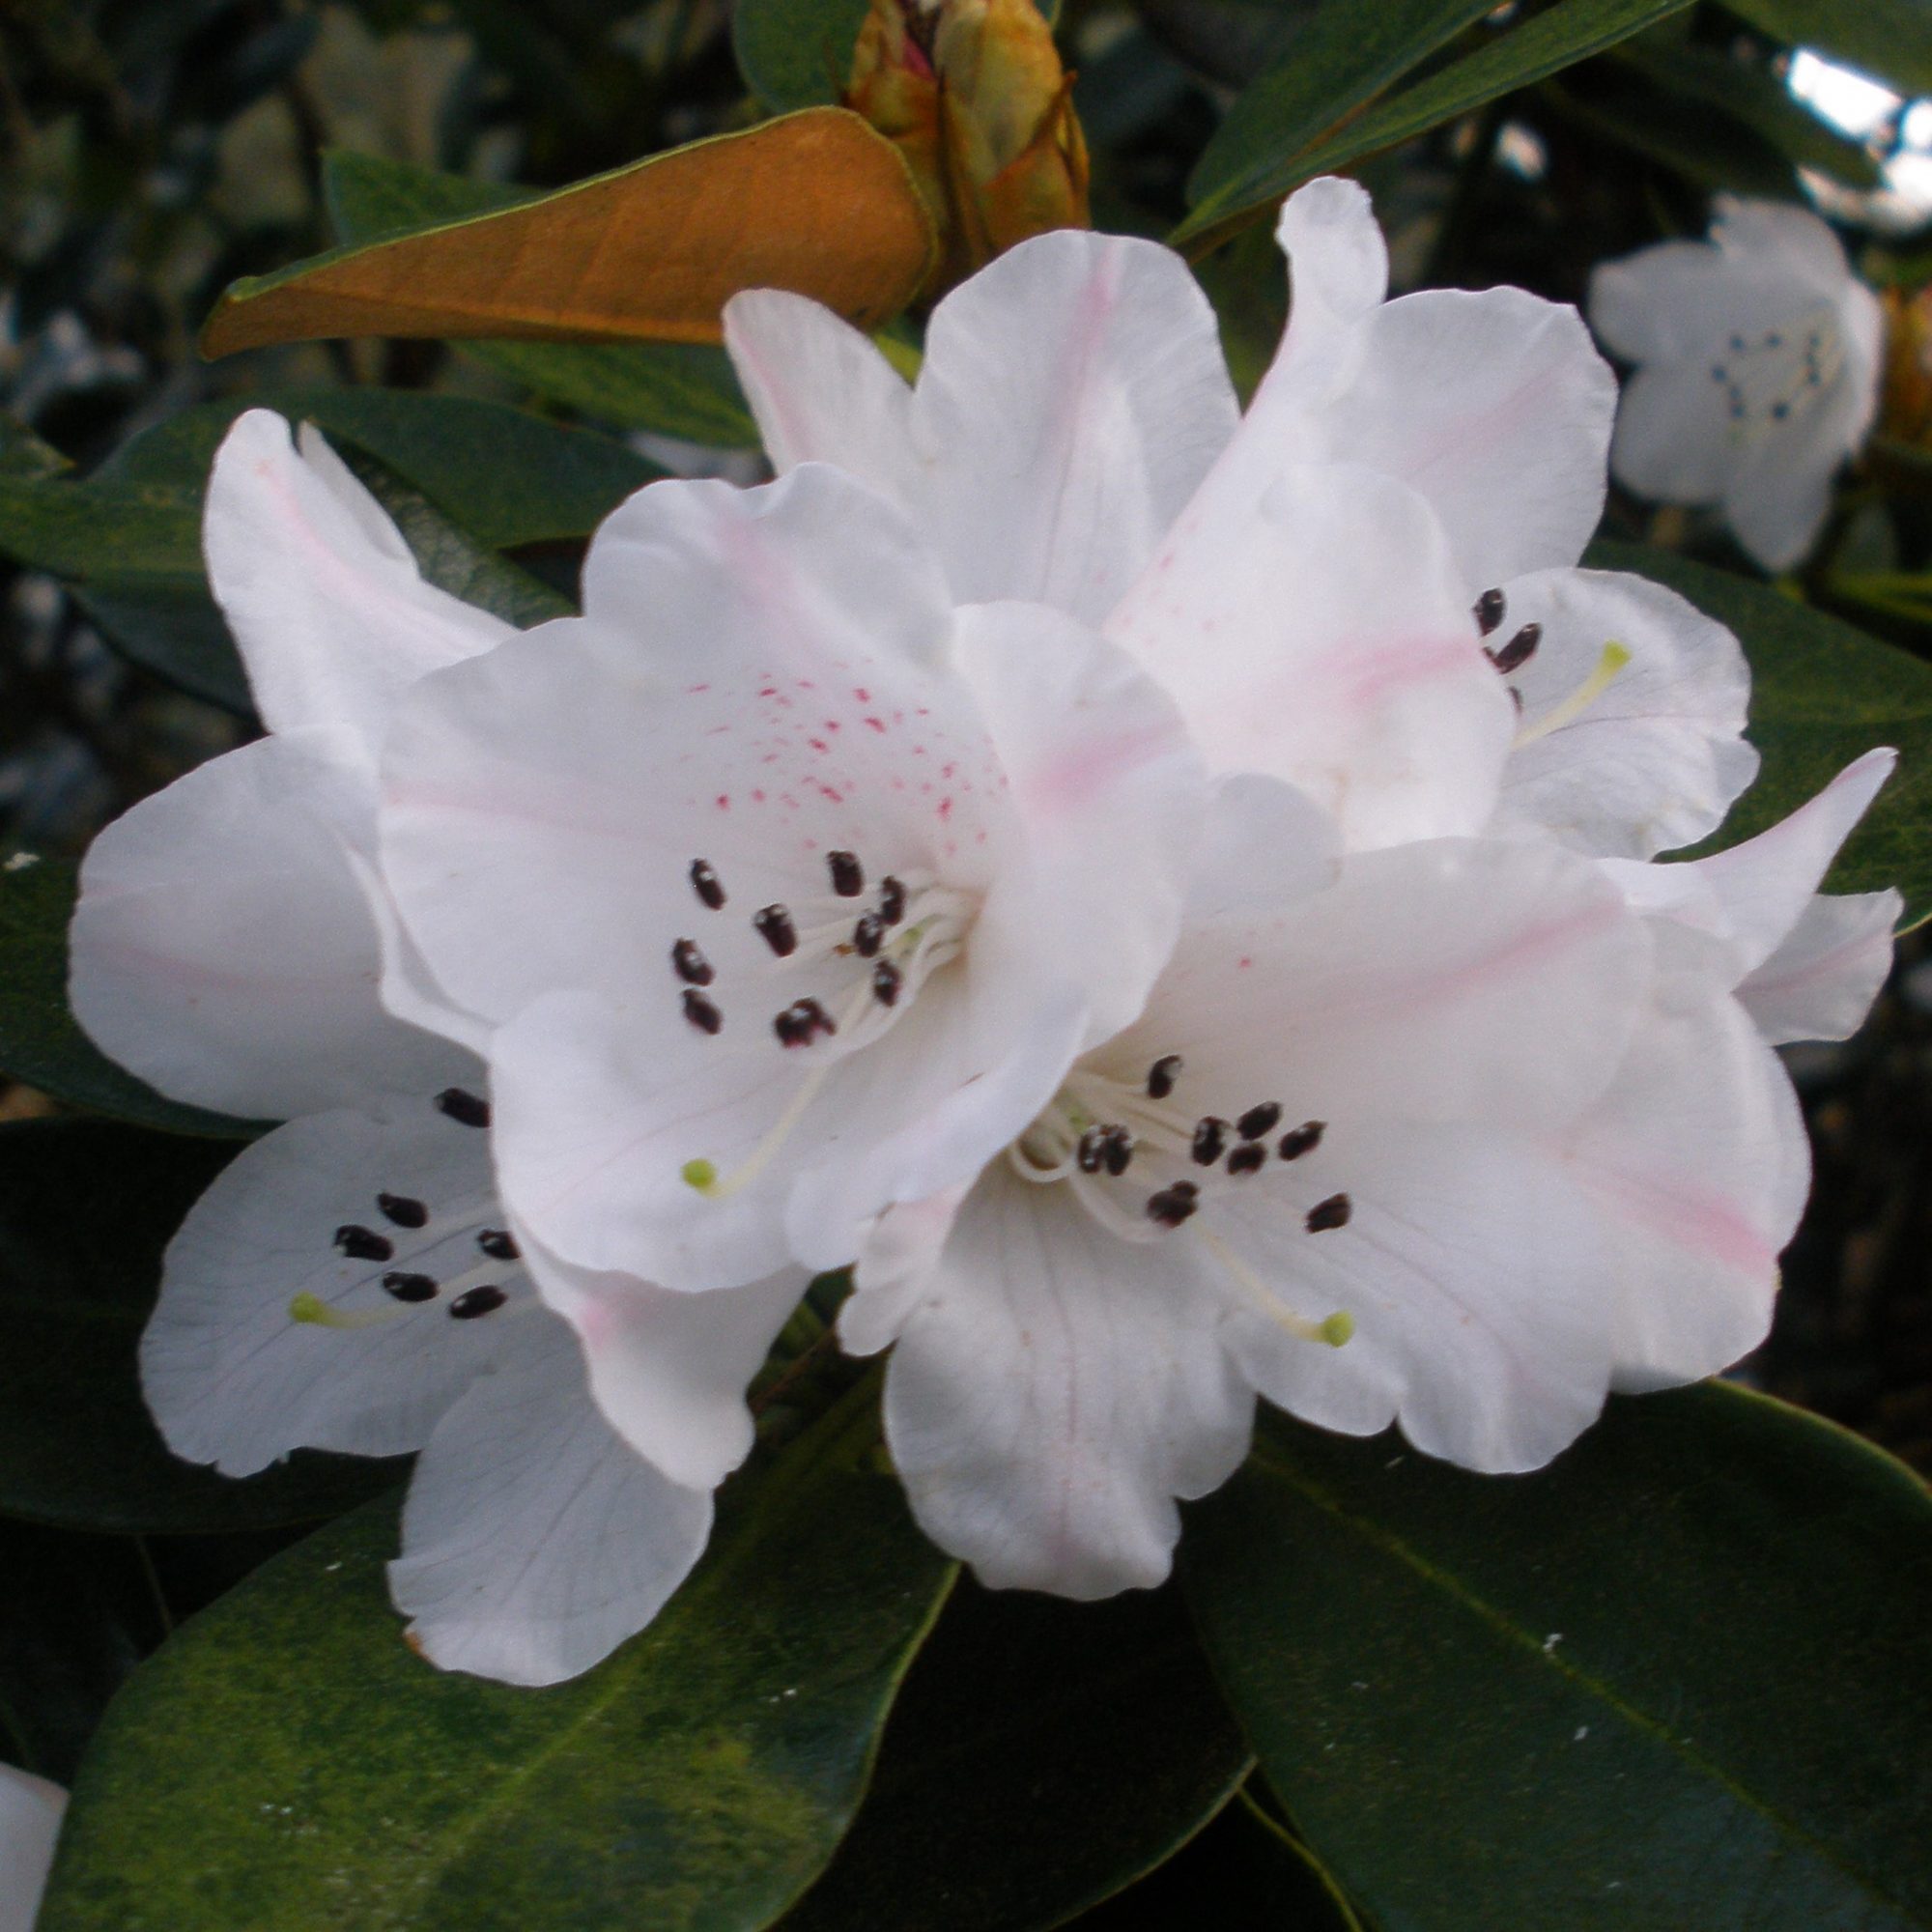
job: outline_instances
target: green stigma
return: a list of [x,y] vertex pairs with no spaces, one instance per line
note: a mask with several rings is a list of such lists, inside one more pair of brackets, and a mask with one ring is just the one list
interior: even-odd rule
[[330,1307],[312,1293],[302,1292],[293,1296],[288,1305],[289,1318],[296,1322],[327,1326],[339,1325],[340,1319]]
[[680,1177],[687,1185],[701,1193],[708,1193],[716,1187],[718,1177],[715,1164],[705,1158],[695,1158],[684,1163],[680,1170]]
[[1350,1340],[1354,1332],[1354,1320],[1348,1312],[1338,1311],[1325,1319],[1319,1327],[1320,1338],[1331,1347],[1340,1348]]

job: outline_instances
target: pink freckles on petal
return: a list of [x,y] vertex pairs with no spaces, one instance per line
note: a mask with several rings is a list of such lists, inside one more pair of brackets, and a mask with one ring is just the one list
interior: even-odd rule
[[954,802],[951,794],[941,800],[937,809],[937,814],[942,822],[949,821],[952,813]]
[[716,808],[722,810],[729,810],[730,799],[728,794],[718,794],[715,800]]
[[829,752],[830,746],[826,740],[814,737],[808,740],[810,749],[819,753],[825,753]]
[[710,691],[711,687],[708,683],[700,683],[686,687],[687,695],[701,695]]
[[864,687],[854,687],[852,695],[857,701],[862,704],[868,704],[872,701],[869,691]]
[[754,803],[762,805],[767,801],[767,793],[761,788],[754,788],[751,795]]
[[882,734],[886,732],[887,727],[883,720],[875,716],[868,715],[863,721],[870,729]]

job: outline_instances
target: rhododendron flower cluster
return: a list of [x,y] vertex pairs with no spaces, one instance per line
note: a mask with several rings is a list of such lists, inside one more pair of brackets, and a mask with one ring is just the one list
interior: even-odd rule
[[1257,1396],[1332,1430],[1401,1428],[1416,1448],[1484,1471],[1537,1467],[1586,1429],[1608,1393],[1712,1375],[1761,1339],[1809,1173],[1801,1118],[1772,1043],[1849,1033],[1884,977],[1897,896],[1819,897],[1829,862],[1889,767],[1875,752],[1771,832],[1693,864],[1658,860],[1714,832],[1753,776],[1744,659],[1731,634],[1655,582],[1577,566],[1602,508],[1617,387],[1577,313],[1511,289],[1386,297],[1387,256],[1362,190],[1321,180],[1283,210],[1293,308],[1280,355],[1242,416],[1207,303],[1179,256],[1146,241],[1063,231],[1016,246],[937,305],[915,384],[848,326],[798,297],[758,291],[731,303],[726,337],[778,477],[754,489],[668,480],[620,506],[590,545],[581,614],[517,634],[423,584],[392,525],[317,439],[257,412],[231,433],[208,500],[208,560],[271,732],[140,807],[97,844],[73,935],[75,1008],[103,1047],[179,1097],[286,1121],[223,1174],[176,1241],[143,1361],[151,1404],[181,1453],[245,1471],[302,1442],[377,1454],[422,1445],[392,1585],[438,1662],[535,1682],[580,1670],[656,1612],[703,1548],[714,1490],[753,1442],[743,1393],[813,1272],[852,1269],[838,1337],[857,1355],[885,1350],[884,1435],[920,1521],[986,1581],[1092,1598],[1167,1575],[1183,1499],[1212,1491],[1244,1458]]

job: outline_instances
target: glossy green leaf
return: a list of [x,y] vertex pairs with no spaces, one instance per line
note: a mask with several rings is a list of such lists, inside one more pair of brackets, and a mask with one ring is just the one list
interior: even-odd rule
[[1861,69],[1885,80],[1907,96],[1932,92],[1932,0],[1725,0],[1732,11],[1777,40],[1815,50]]
[[1593,546],[1587,561],[1600,567],[1636,571],[1675,589],[1737,634],[1752,668],[1748,735],[1764,756],[1759,778],[1705,849],[1727,845],[1763,830],[1795,809],[1861,753],[1881,744],[1899,749],[1901,764],[1839,856],[1827,889],[1847,893],[1895,886],[1904,894],[1908,925],[1932,914],[1932,666],[1753,581],[1640,546],[1604,542]]
[[30,480],[55,474],[67,468],[67,459],[12,416],[0,412],[0,480]]
[[102,1122],[43,1121],[0,1125],[0,1513],[67,1527],[117,1532],[194,1532],[254,1528],[334,1515],[395,1482],[395,1464],[303,1452],[260,1476],[238,1482],[178,1460],[164,1447],[139,1393],[134,1350],[158,1287],[162,1249],[233,1150]]
[[852,66],[855,43],[868,9],[868,0],[738,0],[732,15],[732,45],[742,74],[766,107],[775,112],[838,101]]
[[627,496],[665,472],[618,440],[554,422],[503,404],[471,397],[385,388],[302,386],[239,394],[184,411],[125,443],[96,473],[96,483],[171,485],[202,494],[216,447],[236,417],[248,408],[269,408],[293,422],[313,422],[334,441],[353,443],[414,487],[484,545],[497,549],[585,537]]
[[[533,393],[602,421],[720,446],[755,446],[758,436],[723,349],[684,344],[556,344],[466,341],[454,345],[462,354],[492,366]],[[512,205],[533,194],[338,149],[324,156],[324,187],[332,225],[343,243],[366,242],[440,220]]]
[[852,1830],[827,1872],[784,1920],[782,1932],[848,1932],[856,1926],[891,1926],[894,1932],[1045,1932],[1160,1863],[1224,1805],[1252,1762],[1205,1663],[1176,1590],[1128,1594],[1102,1604],[1069,1604],[1028,1593],[988,1593],[962,1582],[910,1675],[886,1732],[873,1783]]
[[1549,1468],[1524,1477],[1481,1477],[1416,1455],[1392,1434],[1363,1442],[1267,1415],[1249,1464],[1223,1492],[1192,1510],[1182,1548],[1186,1589],[1217,1672],[1295,1827],[1383,1932],[1493,1932],[1498,1925],[1610,1932],[1814,1932],[1831,1925],[1875,1932],[1932,1924],[1932,1844],[1922,1829],[1932,1799],[1931,1495],[1907,1468],[1832,1425],[1721,1383],[1612,1403],[1603,1420]]
[[896,1482],[855,1465],[873,1426],[868,1384],[859,1427],[812,1433],[769,1467],[734,1480],[710,1556],[649,1630],[583,1678],[537,1691],[436,1671],[406,1649],[382,1578],[397,1534],[392,1503],[358,1511],[273,1562],[184,1630],[134,1676],[111,1709],[78,1780],[39,1932],[132,1932],[138,1927],[253,1932],[269,1927],[493,1932],[742,1932],[770,1924],[825,1864],[859,1801],[888,1705],[948,1586],[952,1568],[910,1523]]
[[1282,193],[1293,179],[1293,158],[1493,10],[1485,0],[1389,0],[1366,10],[1355,0],[1327,0],[1290,40],[1280,58],[1242,90],[1204,150],[1187,183],[1195,213],[1181,232]]
[[76,894],[76,868],[64,862],[19,854],[0,866],[0,1071],[71,1104],[175,1133],[231,1138],[254,1134],[263,1124],[239,1121],[168,1100],[102,1055],[77,1027],[67,1004],[67,932]]
[[[1257,151],[1242,156],[1224,155],[1216,177],[1189,184],[1197,205],[1173,235],[1177,242],[1200,236],[1286,194],[1302,182],[1406,140],[1607,48],[1680,10],[1690,0],[1557,0],[1555,4],[1414,85],[1379,99],[1327,137],[1290,149],[1266,145],[1265,127],[1255,129]],[[1361,9],[1343,7],[1359,27]]]

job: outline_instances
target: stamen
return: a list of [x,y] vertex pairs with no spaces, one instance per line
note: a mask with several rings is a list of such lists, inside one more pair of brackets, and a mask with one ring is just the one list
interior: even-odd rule
[[891,1009],[895,1005],[902,982],[902,975],[899,968],[890,959],[880,959],[874,965],[871,978],[872,994],[879,1004]]
[[721,1031],[724,1017],[720,1009],[711,1001],[694,987],[686,987],[683,993],[683,1010],[688,1021],[706,1035],[715,1037]]
[[1305,1216],[1305,1225],[1308,1232],[1316,1233],[1338,1229],[1347,1225],[1351,1217],[1351,1204],[1348,1193],[1337,1193],[1317,1204]]
[[488,1228],[479,1231],[476,1236],[477,1246],[487,1256],[497,1261],[513,1262],[520,1260],[520,1250],[512,1236],[507,1231]]
[[405,1229],[419,1230],[428,1223],[428,1209],[424,1203],[416,1199],[382,1192],[377,1195],[378,1208],[390,1222]]
[[1099,1124],[1089,1125],[1082,1133],[1076,1147],[1076,1162],[1081,1172],[1090,1175],[1097,1175],[1105,1163],[1107,1127]]
[[392,1242],[387,1238],[359,1224],[344,1224],[335,1231],[334,1244],[343,1255],[351,1259],[384,1262],[393,1258],[394,1250]]
[[1241,1140],[1251,1142],[1258,1141],[1273,1130],[1282,1118],[1283,1109],[1280,1103],[1269,1101],[1253,1106],[1240,1116],[1236,1124]]
[[1134,1150],[1134,1138],[1124,1125],[1110,1125],[1105,1130],[1104,1157],[1107,1173],[1115,1179],[1124,1175],[1130,1164]]
[[493,1285],[482,1285],[463,1292],[449,1303],[447,1312],[453,1320],[471,1320],[487,1315],[502,1307],[507,1299],[507,1294],[502,1288]]
[[1589,708],[1631,661],[1632,654],[1626,646],[1613,640],[1605,643],[1593,671],[1574,693],[1537,722],[1519,732],[1514,742],[1515,749],[1520,749],[1570,724]]
[[1534,654],[1543,632],[1540,623],[1532,622],[1521,626],[1502,647],[1488,653],[1496,669],[1506,675],[1520,668]]
[[1230,1151],[1225,1164],[1227,1173],[1236,1179],[1245,1178],[1257,1172],[1264,1165],[1267,1155],[1266,1148],[1257,1141],[1245,1141]]
[[1504,593],[1499,587],[1492,587],[1482,592],[1473,608],[1473,613],[1481,635],[1486,636],[1493,634],[1500,626],[1506,614],[1506,601]]
[[1148,1198],[1146,1212],[1158,1225],[1170,1229],[1179,1228],[1196,1212],[1200,1205],[1197,1186],[1191,1181],[1180,1180]]
[[674,970],[680,979],[694,986],[706,986],[714,981],[715,972],[699,947],[689,938],[680,938],[673,945],[670,955]]
[[1155,1061],[1149,1072],[1146,1091],[1151,1098],[1161,1100],[1170,1096],[1183,1065],[1181,1055],[1168,1054]]
[[1325,1122],[1310,1121],[1285,1134],[1277,1146],[1278,1156],[1285,1161],[1293,1161],[1313,1151],[1320,1143],[1325,1130]]
[[1192,1145],[1192,1158],[1199,1165],[1211,1166],[1219,1160],[1225,1149],[1230,1122],[1212,1116],[1201,1119],[1194,1130]]
[[491,1114],[489,1102],[464,1090],[452,1086],[436,1095],[433,1104],[447,1117],[465,1126],[485,1130],[490,1126]]
[[782,903],[774,903],[759,910],[753,918],[753,925],[776,956],[786,957],[796,951],[798,943],[796,928],[788,909]]
[[864,869],[856,854],[841,849],[827,853],[827,864],[834,892],[839,896],[848,898],[860,895],[864,889]]
[[689,880],[701,903],[711,910],[721,909],[726,903],[726,895],[715,868],[703,859],[696,859],[690,864]]
[[807,996],[796,1001],[774,1016],[773,1027],[781,1044],[788,1048],[808,1045],[821,1033],[831,1037],[838,1032],[837,1024],[816,999]]
[[434,1299],[439,1292],[439,1285],[433,1277],[418,1272],[391,1271],[382,1277],[382,1286],[397,1300],[408,1303],[418,1303]]
[[881,882],[878,913],[888,927],[897,924],[903,918],[906,905],[906,890],[902,882],[895,876],[889,875]]
[[878,954],[883,945],[887,928],[884,920],[875,912],[868,912],[856,923],[851,940],[855,950],[862,958],[873,958]]

